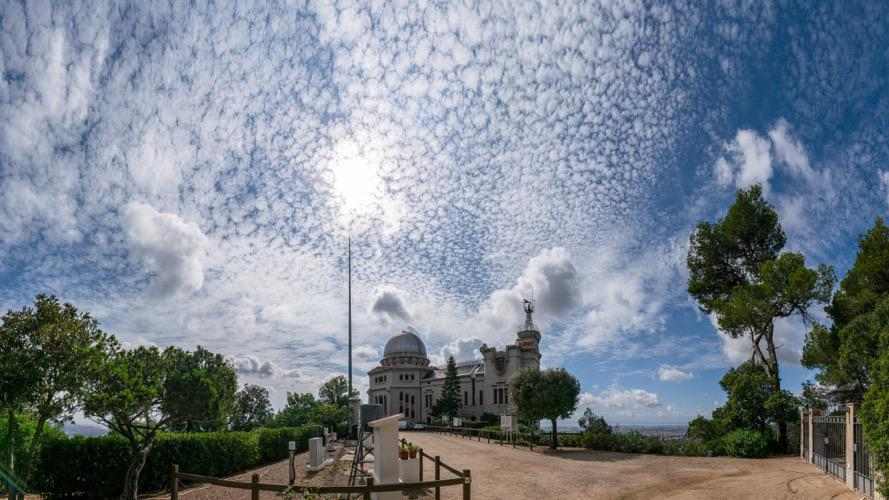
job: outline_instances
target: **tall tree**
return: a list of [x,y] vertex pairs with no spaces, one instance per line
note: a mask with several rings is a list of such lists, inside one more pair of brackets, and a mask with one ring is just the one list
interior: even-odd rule
[[313,412],[319,403],[311,393],[300,394],[287,392],[286,405],[274,416],[274,425],[280,427],[295,427],[304,425],[310,422],[313,417]]
[[[319,400],[322,402],[332,404],[336,406],[348,408],[350,400],[348,388],[348,383],[345,377],[341,375],[332,378],[323,384],[319,390]],[[358,396],[358,390],[352,389],[352,397]]]
[[[781,383],[774,331],[774,320],[798,314],[808,320],[808,310],[815,303],[827,301],[834,282],[833,270],[823,265],[817,271],[806,268],[804,257],[796,253],[780,253],[786,241],[775,211],[763,198],[761,188],[756,185],[748,189],[739,191],[735,201],[724,218],[716,223],[700,222],[691,236],[688,257],[689,278],[688,291],[698,302],[703,311],[716,317],[721,331],[735,338],[746,337],[751,340],[751,363],[763,365],[775,394],[781,393]],[[778,421],[779,444],[784,450],[787,442],[787,423],[783,416]]]
[[83,409],[86,416],[104,425],[127,440],[130,450],[130,457],[121,498],[127,500],[137,500],[139,477],[158,434],[171,420],[171,416],[162,411],[166,396],[167,382],[172,371],[169,351],[162,353],[155,347],[139,347],[132,350],[114,352],[104,368],[94,373],[84,399]]
[[178,431],[217,431],[225,428],[230,417],[237,387],[237,376],[233,367],[222,355],[210,352],[199,345],[193,353],[172,346],[166,349],[164,356],[170,364],[170,372],[165,381],[165,395],[162,410],[169,417],[170,429]]
[[36,362],[38,350],[33,336],[28,333],[33,331],[33,318],[30,310],[26,309],[22,311],[10,311],[5,314],[0,329],[0,406],[4,411],[4,415],[7,421],[6,430],[6,441],[8,448],[8,453],[5,459],[10,470],[16,471],[16,451],[21,445],[15,441],[18,434],[18,416],[21,410],[34,399],[40,375]]
[[435,405],[437,415],[448,418],[450,420],[457,416],[461,405],[460,388],[456,363],[454,357],[450,356],[447,362],[445,377],[441,395]]
[[580,390],[580,385],[577,379],[562,368],[541,371],[530,369],[522,370],[516,374],[511,382],[511,391],[520,416],[529,420],[538,421],[542,419],[550,420],[552,437],[550,447],[554,449],[558,447],[558,440],[557,421],[561,418],[568,418],[573,414],[577,407]]
[[831,326],[815,325],[807,336],[802,359],[804,366],[820,370],[815,379],[823,385],[832,388],[836,397],[845,401],[862,401],[870,384],[874,365],[880,354],[879,339],[881,331],[888,327],[887,316],[889,309],[889,229],[879,217],[873,226],[859,241],[859,249],[853,265],[841,282],[827,310],[831,322]]
[[10,342],[24,348],[19,354],[29,358],[28,365],[10,369],[30,377],[30,397],[26,399],[28,408],[35,416],[35,426],[27,455],[35,458],[48,422],[62,420],[73,413],[82,395],[89,372],[97,369],[103,361],[110,346],[116,345],[114,338],[101,331],[96,320],[86,313],[81,313],[71,304],[61,304],[56,297],[41,294],[36,297],[34,307],[26,307],[19,311],[5,316],[3,329],[10,333]]
[[237,431],[248,431],[268,424],[273,417],[273,413],[267,389],[257,385],[245,384],[243,388],[236,393],[234,405],[231,420],[231,429]]

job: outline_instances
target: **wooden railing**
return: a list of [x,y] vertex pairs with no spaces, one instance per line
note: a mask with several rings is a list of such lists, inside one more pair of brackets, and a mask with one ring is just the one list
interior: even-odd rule
[[[366,500],[370,500],[371,493],[392,492],[413,492],[434,489],[436,500],[440,500],[440,491],[442,487],[462,485],[462,500],[471,500],[471,472],[467,468],[461,471],[442,462],[439,456],[431,456],[419,449],[419,481],[410,483],[374,484],[373,477],[366,477],[366,485],[344,486],[318,486],[273,484],[261,483],[259,474],[253,474],[250,482],[236,481],[195,474],[180,472],[177,464],[172,466],[170,481],[171,500],[179,500],[178,489],[180,480],[215,485],[230,488],[251,490],[251,500],[259,500],[260,492],[265,491],[286,494],[346,495],[348,499],[355,495]],[[434,481],[424,481],[424,459],[432,461],[434,465]],[[441,469],[445,470],[457,477],[441,479]]]

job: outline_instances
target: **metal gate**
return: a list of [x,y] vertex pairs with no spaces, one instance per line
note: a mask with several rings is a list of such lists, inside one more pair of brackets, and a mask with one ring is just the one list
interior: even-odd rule
[[874,498],[874,478],[873,467],[870,461],[870,457],[864,439],[862,426],[856,416],[854,424],[854,455],[853,459],[854,481],[854,488],[864,494],[869,498]]
[[845,431],[846,427],[845,416],[814,416],[813,421],[813,440],[814,462],[817,467],[845,482],[846,474],[845,465],[846,461],[845,452]]
[[808,461],[809,453],[809,435],[810,431],[808,423],[805,417],[802,420],[803,424],[801,427],[800,439],[802,444],[803,456],[807,462]]

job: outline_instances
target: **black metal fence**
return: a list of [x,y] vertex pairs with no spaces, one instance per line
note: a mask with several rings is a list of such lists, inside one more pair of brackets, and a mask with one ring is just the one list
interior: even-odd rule
[[853,427],[854,431],[853,458],[854,484],[856,490],[861,492],[869,498],[873,498],[874,494],[874,470],[866,444],[863,438],[863,430],[861,424],[856,417]]
[[827,473],[869,498],[881,498],[875,490],[875,473],[873,463],[865,442],[862,426],[857,417],[854,405],[850,404],[827,410],[826,415],[816,415],[817,411],[807,410],[803,411],[800,433],[802,440],[800,450],[803,457]]
[[815,465],[830,474],[845,482],[846,476],[846,459],[845,455],[846,441],[845,437],[846,425],[846,420],[844,416],[816,416],[812,419],[814,423],[813,456]]

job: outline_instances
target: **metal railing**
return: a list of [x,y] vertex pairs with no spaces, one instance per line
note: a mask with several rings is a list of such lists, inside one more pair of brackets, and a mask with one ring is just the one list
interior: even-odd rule
[[856,417],[853,427],[854,440],[853,447],[853,462],[854,484],[855,489],[861,492],[871,499],[874,495],[874,470],[864,438],[862,425]]
[[844,482],[846,479],[846,459],[845,455],[846,441],[845,435],[846,427],[846,418],[842,416],[813,416],[814,427],[813,454],[815,465]]
[[877,476],[871,455],[866,444],[862,427],[856,415],[856,405],[851,403],[843,407],[836,407],[826,415],[819,415],[819,410],[807,409],[801,412],[801,440],[800,453],[805,460],[815,465],[826,473],[844,482],[848,487],[861,493],[868,498],[882,499],[875,486]]

